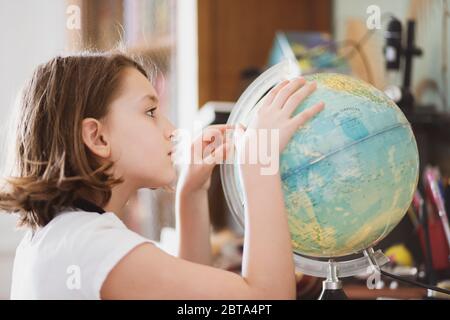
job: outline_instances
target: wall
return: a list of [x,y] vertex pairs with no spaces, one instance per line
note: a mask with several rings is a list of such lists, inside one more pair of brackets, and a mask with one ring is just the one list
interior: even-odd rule
[[[1,146],[4,146],[6,126],[12,112],[12,106],[18,90],[33,70],[36,65],[49,59],[63,50],[65,43],[65,1],[59,0],[21,0],[19,1],[0,1],[0,41],[1,45],[0,56],[0,138]],[[13,257],[15,248],[22,237],[22,232],[14,230],[15,218],[11,215],[0,214],[0,299],[8,298],[10,286]],[[4,156],[0,161],[0,166],[4,165]],[[4,155],[3,148],[0,155]]]

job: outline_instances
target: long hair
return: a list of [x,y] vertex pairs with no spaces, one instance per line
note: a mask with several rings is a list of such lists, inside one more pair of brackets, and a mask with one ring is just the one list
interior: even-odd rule
[[45,226],[63,207],[71,207],[76,199],[80,197],[88,198],[94,196],[98,205],[103,206],[110,200],[112,187],[123,180],[116,178],[109,172],[114,163],[101,163],[83,143],[81,129],[83,119],[90,117],[100,120],[107,115],[108,107],[120,87],[123,68],[134,67],[148,78],[148,75],[142,64],[121,52],[107,52],[105,53],[82,53],[75,55],[55,57],[46,63],[39,65],[25,86],[20,97],[15,139],[13,170],[10,176],[5,178],[0,189],[0,210],[12,213],[20,213],[19,225],[34,228]]

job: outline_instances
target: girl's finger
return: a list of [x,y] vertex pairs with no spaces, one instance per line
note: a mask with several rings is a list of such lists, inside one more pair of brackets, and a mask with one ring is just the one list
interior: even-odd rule
[[263,103],[262,107],[260,108],[264,108],[270,106],[273,102],[275,98],[281,89],[288,85],[290,81],[289,80],[285,80],[279,83],[269,91],[263,99],[262,103]]
[[195,150],[199,150],[200,149],[203,153],[203,149],[210,144],[217,141],[218,139],[220,143],[222,139],[223,141],[223,131],[228,127],[223,127],[227,125],[217,125],[213,126],[210,126],[204,129],[200,135],[193,141],[192,146]]
[[241,129],[245,131],[247,128],[248,127],[246,127],[242,124],[239,123],[238,125],[238,129]]
[[204,158],[204,164],[213,166],[217,164],[219,164],[223,162],[226,156],[226,152],[229,144],[225,143],[223,143],[212,151],[209,155]]
[[303,100],[316,90],[317,87],[316,82],[310,82],[302,87],[298,90],[292,95],[288,99],[283,107],[283,109],[290,118],[292,114]]
[[225,125],[216,125],[208,127],[209,129],[204,131],[202,137],[203,148],[211,143],[217,141],[220,143],[229,139],[232,137],[232,132],[239,130],[245,130],[246,129],[243,125],[239,124],[234,125],[229,124]]
[[205,128],[202,132],[202,134],[203,140],[207,141],[211,141],[211,137],[214,136],[223,136],[226,132],[228,130],[235,130],[237,126],[232,124],[220,124],[216,125],[212,125]]
[[318,113],[322,111],[326,105],[322,101],[318,103],[303,111],[292,118],[291,120],[295,129],[297,129],[308,121]]
[[282,108],[286,102],[290,97],[293,94],[299,89],[305,85],[306,81],[305,79],[301,77],[291,81],[288,85],[282,88],[276,96],[273,102],[272,103],[272,107],[277,108]]
[[232,140],[231,137],[226,134],[227,129],[235,130],[239,130],[239,126],[244,126],[240,125],[222,124],[220,125],[214,125],[207,127],[197,139],[193,142],[192,147],[192,152],[198,153],[199,151],[205,158],[205,148],[213,149],[218,147],[229,139]]
[[222,132],[228,129],[235,129],[236,127],[236,125],[230,124],[218,124],[214,125],[211,125],[207,127],[202,131],[204,132],[214,130],[214,131],[218,130]]

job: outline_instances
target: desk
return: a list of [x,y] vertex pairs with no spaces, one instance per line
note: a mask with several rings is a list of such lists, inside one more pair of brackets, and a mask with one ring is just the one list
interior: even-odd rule
[[392,289],[386,288],[369,290],[365,285],[353,284],[344,285],[344,290],[347,295],[349,299],[359,300],[370,300],[375,299],[379,297],[387,298],[400,299],[423,299],[426,295],[426,289],[413,287],[400,287],[396,289]]

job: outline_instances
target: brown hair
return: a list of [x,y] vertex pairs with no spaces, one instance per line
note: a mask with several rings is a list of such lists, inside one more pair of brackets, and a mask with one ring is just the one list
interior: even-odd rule
[[[19,225],[35,228],[45,226],[63,207],[71,207],[77,198],[86,198],[102,206],[106,205],[111,196],[111,187],[123,181],[108,173],[113,164],[109,163],[101,164],[82,142],[81,125],[83,119],[90,117],[100,120],[108,113],[107,107],[114,97],[113,94],[120,88],[121,72],[124,68],[131,67],[135,68],[148,77],[142,64],[120,52],[108,52],[106,53],[84,53],[62,57],[56,57],[38,67],[25,87],[20,100],[19,118],[16,130],[14,174],[6,179],[0,194],[0,209],[20,215]],[[96,199],[89,199],[89,195],[95,195]]]

